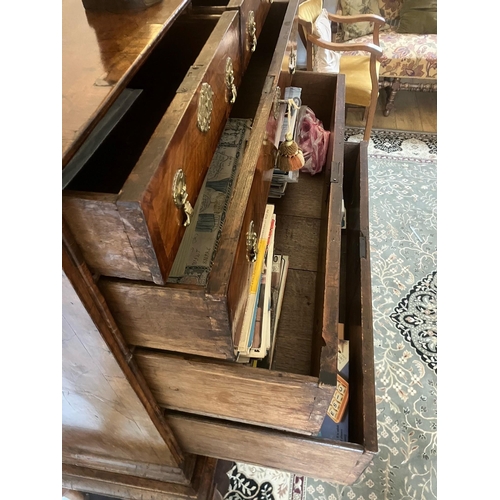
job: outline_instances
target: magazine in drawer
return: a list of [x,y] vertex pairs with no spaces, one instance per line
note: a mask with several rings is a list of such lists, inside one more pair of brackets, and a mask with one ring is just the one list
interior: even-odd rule
[[63,214],[80,246],[89,265],[97,274],[161,283],[165,283],[207,170],[230,112],[242,74],[238,12],[232,11],[216,16],[198,16],[180,15],[141,66],[126,88],[137,93],[135,100],[82,166],[63,191]]

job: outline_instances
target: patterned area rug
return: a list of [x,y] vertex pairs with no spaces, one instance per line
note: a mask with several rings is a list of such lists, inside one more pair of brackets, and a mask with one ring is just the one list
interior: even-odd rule
[[[437,498],[437,266],[437,135],[431,134],[374,130],[369,145],[370,226],[377,409],[379,453],[354,485],[348,486],[321,481],[280,471],[238,463],[228,473],[230,486],[224,498],[228,500],[328,500],[433,499]],[[346,141],[360,141],[363,133],[358,129],[346,129]]]

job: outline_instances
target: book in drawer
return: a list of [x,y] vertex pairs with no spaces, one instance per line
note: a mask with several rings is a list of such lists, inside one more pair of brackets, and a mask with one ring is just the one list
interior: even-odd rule
[[[63,194],[63,214],[82,250],[88,265],[99,274],[158,283],[165,283],[190,216],[190,209],[194,204],[231,108],[243,71],[240,51],[239,16],[238,11],[227,11],[218,16],[199,16],[181,15],[163,37],[129,83],[127,89],[135,98],[106,136],[94,138],[98,145],[85,160],[75,176],[69,179]],[[120,110],[115,107],[109,113],[119,114]]]

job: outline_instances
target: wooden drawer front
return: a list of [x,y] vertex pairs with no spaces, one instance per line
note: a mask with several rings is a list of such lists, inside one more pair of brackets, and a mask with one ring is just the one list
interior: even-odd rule
[[123,280],[102,279],[97,283],[118,326],[127,343],[132,345],[222,359],[234,359],[234,353],[228,318],[226,301],[215,301],[206,296],[204,291],[189,290],[136,283]]
[[157,402],[165,408],[284,430],[310,435],[319,430],[333,393],[333,388],[328,386],[318,386],[316,378],[253,368],[235,363],[226,363],[136,349],[134,356]]
[[275,154],[271,141],[265,141],[266,143],[261,146],[257,161],[246,209],[243,219],[227,294],[229,311],[229,317],[231,324],[231,331],[237,346],[242,324],[247,295],[249,289],[251,276],[251,264],[248,258],[248,251],[246,247],[247,234],[252,223],[256,235],[260,234],[267,197],[272,176]]
[[166,413],[167,421],[174,431],[182,446],[187,452],[274,468],[327,481],[348,484],[354,483],[369,464],[376,453],[352,443],[343,443],[275,431],[228,422],[224,422],[177,413]]
[[[163,105],[168,107],[146,143],[131,171],[120,184],[119,177],[124,175],[120,164],[110,166],[111,173],[103,177],[106,193],[99,192],[100,187],[93,171],[81,172],[68,187],[63,196],[63,212],[91,267],[103,275],[150,281],[163,284],[171,267],[183,234],[186,217],[182,208],[177,208],[172,197],[174,177],[178,169],[183,169],[187,186],[188,200],[193,207],[232,105],[225,80],[226,59],[231,56],[236,87],[240,84],[242,73],[240,54],[239,17],[237,12],[224,12],[217,23],[213,18],[197,19],[182,17],[167,34],[173,37],[176,29],[185,36],[198,37],[207,36],[206,41],[177,88],[166,90],[174,95]],[[126,145],[130,138],[143,133],[142,125],[133,123],[134,113],[140,113],[142,103],[139,99],[167,99],[156,80],[155,71],[166,71],[166,78],[175,81],[175,64],[170,77],[171,52],[163,56],[159,47],[143,65],[144,73],[139,72],[131,83],[145,89],[137,101],[137,106],[129,112],[130,128],[115,139]],[[201,131],[198,125],[199,96],[206,84],[210,85],[213,95],[209,131]],[[176,40],[178,65],[186,64],[182,51],[193,52],[193,47],[178,49],[184,46]],[[119,134],[124,126],[122,120],[112,133]],[[155,102],[149,102],[152,116],[156,110]],[[103,169],[103,164],[92,165],[96,172]],[[100,161],[114,162],[114,158],[104,157]],[[117,177],[108,181],[115,172]]]

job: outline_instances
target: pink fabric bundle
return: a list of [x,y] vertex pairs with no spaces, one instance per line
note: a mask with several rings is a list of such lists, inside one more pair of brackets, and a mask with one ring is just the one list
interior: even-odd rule
[[299,116],[297,143],[303,153],[305,161],[305,165],[300,170],[303,172],[308,172],[312,175],[321,172],[326,162],[330,132],[324,129],[321,121],[317,119],[313,111],[309,108],[305,106],[305,112],[300,119]]

